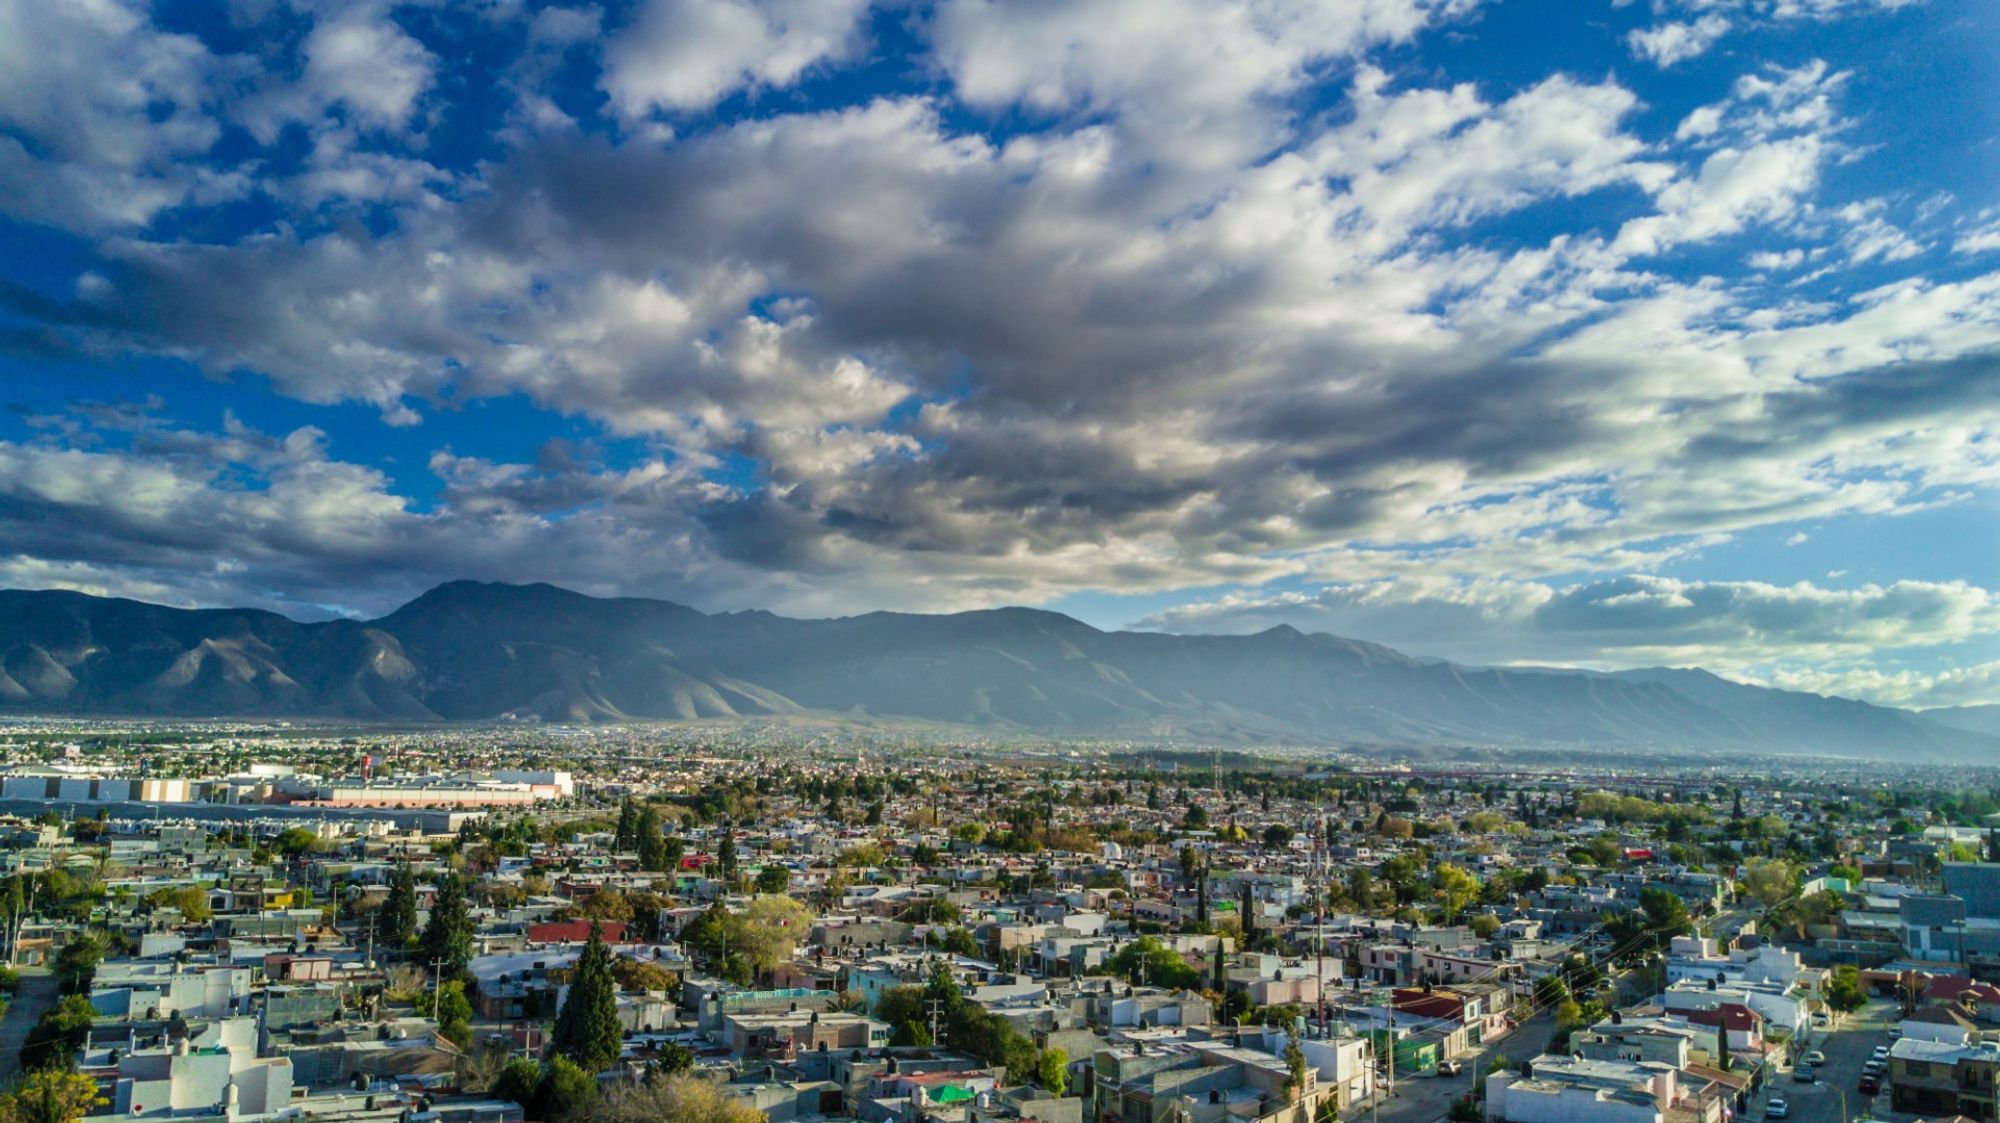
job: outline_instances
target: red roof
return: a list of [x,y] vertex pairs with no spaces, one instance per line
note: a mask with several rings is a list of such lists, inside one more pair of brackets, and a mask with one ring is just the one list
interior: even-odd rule
[[1756,1032],[1764,1019],[1745,1005],[1734,1003],[1726,1003],[1714,1009],[1704,1010],[1689,1010],[1685,1012],[1686,1020],[1692,1024],[1707,1026],[1725,1025],[1732,1032]]
[[[527,930],[527,938],[534,943],[578,943],[587,941],[592,922],[587,920],[531,924]],[[628,925],[623,921],[599,922],[602,938],[606,943],[615,944],[623,942],[622,937]]]
[[1462,997],[1448,992],[1426,992],[1419,990],[1400,988],[1393,991],[1392,1004],[1396,1010],[1436,1019],[1461,1019],[1464,1015],[1464,1001]]
[[1965,975],[1948,975],[1930,979],[1925,990],[1925,998],[1963,1001],[1968,995],[1977,1003],[2000,1003],[2000,988],[1988,983],[1978,982]]

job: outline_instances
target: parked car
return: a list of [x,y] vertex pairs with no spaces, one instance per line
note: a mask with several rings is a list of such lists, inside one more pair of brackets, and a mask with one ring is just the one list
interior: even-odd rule
[[1858,1084],[1858,1089],[1861,1094],[1869,1096],[1876,1095],[1880,1090],[1880,1084],[1878,1076],[1871,1074],[1863,1074]]
[[1886,1062],[1889,1054],[1889,1047],[1885,1045],[1875,1047],[1872,1053],[1872,1058],[1878,1060]]
[[1819,1050],[1814,1050],[1805,1054],[1803,1059],[1804,1063],[1816,1066],[1823,1066],[1826,1062],[1826,1058],[1824,1053]]
[[1789,1106],[1787,1101],[1781,1098],[1775,1098],[1767,1104],[1765,1114],[1766,1118],[1775,1119],[1787,1118],[1789,1114]]
[[1888,1030],[1888,1037],[1892,1042],[1901,1038],[1903,1032],[1899,1023],[1898,1025],[1892,1025]]
[[1816,1079],[1815,1071],[1812,1065],[1802,1064],[1793,1069],[1793,1081],[1799,1083],[1814,1083]]
[[1462,1066],[1460,1062],[1455,1060],[1446,1060],[1439,1063],[1436,1070],[1437,1077],[1454,1077],[1460,1075],[1462,1071]]
[[1872,1059],[1864,1064],[1862,1071],[1864,1075],[1879,1076],[1885,1072],[1887,1067],[1886,1063],[1879,1059]]

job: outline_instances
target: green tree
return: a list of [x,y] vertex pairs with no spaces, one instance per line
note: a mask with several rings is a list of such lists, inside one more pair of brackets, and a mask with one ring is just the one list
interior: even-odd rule
[[0,1123],[77,1123],[97,1107],[109,1102],[99,1094],[96,1081],[88,1076],[54,1069],[46,1069],[28,1074],[14,1090],[0,1097]]
[[785,866],[773,863],[763,866],[759,871],[755,880],[755,889],[762,894],[772,895],[785,893],[790,883],[791,871]]
[[1867,1002],[1867,995],[1860,982],[1858,968],[1854,965],[1839,965],[1835,970],[1833,978],[1828,983],[1826,994],[1827,1003],[1835,1012],[1850,1013],[1864,1007]]
[[1433,876],[1432,883],[1433,896],[1444,910],[1447,922],[1452,921],[1479,894],[1480,884],[1469,872],[1458,866],[1448,863],[1440,863]]
[[1179,989],[1196,989],[1201,981],[1200,973],[1175,951],[1153,936],[1142,936],[1122,947],[1107,963],[1111,970],[1135,983]]
[[1740,882],[1742,891],[1768,909],[1774,908],[1798,890],[1798,869],[1787,861],[1775,859],[1750,863],[1745,869]]
[[439,1034],[463,1050],[470,1047],[472,1035],[471,1024],[473,1009],[465,993],[464,983],[458,979],[441,984],[437,994],[435,1016]]
[[551,1036],[551,1048],[556,1055],[567,1058],[588,1073],[601,1072],[616,1063],[621,1052],[623,1035],[616,1004],[617,987],[612,974],[610,953],[603,942],[599,924],[592,923],[587,944],[580,955]]
[[765,972],[790,959],[794,951],[809,936],[813,914],[804,904],[789,896],[763,895],[751,900],[741,917],[732,918],[731,946],[739,950],[756,972]]
[[649,804],[637,815],[634,829],[636,836],[635,846],[640,867],[648,872],[666,872],[668,868],[665,841],[662,833],[660,816],[656,808]]
[[420,941],[422,957],[446,978],[456,978],[464,973],[474,953],[475,928],[469,912],[465,881],[459,873],[453,871],[445,874],[438,882],[436,897]]
[[552,1058],[544,1068],[526,1112],[530,1118],[551,1123],[578,1118],[594,1104],[598,1097],[597,1080],[567,1057],[558,1055]]
[[1044,1050],[1037,1057],[1035,1068],[1035,1082],[1052,1096],[1061,1098],[1067,1094],[1068,1080],[1067,1066],[1069,1061],[1066,1051],[1058,1047]]
[[82,1046],[95,1019],[95,1012],[86,995],[75,994],[63,997],[55,1007],[45,1012],[29,1031],[20,1054],[23,1068],[30,1071],[52,1068],[67,1069],[76,1050]]
[[614,850],[620,852],[630,851],[636,847],[639,838],[638,827],[638,813],[630,796],[626,795],[621,801],[619,815],[614,834]]
[[721,825],[721,838],[718,845],[717,858],[722,878],[725,882],[733,884],[736,880],[738,868],[737,852],[734,836],[734,830],[726,819]]
[[1296,1104],[1302,1097],[1306,1086],[1308,1065],[1296,1032],[1287,1033],[1287,1044],[1282,1056],[1287,1070],[1286,1091]]
[[72,940],[61,949],[54,962],[53,969],[63,995],[87,995],[96,969],[103,957],[103,944],[96,936],[86,934]]
[[541,1066],[529,1058],[517,1057],[508,1061],[494,1080],[490,1088],[490,1094],[497,1098],[511,1100],[524,1106],[532,1101],[541,1079]]
[[323,849],[325,843],[315,832],[301,827],[291,827],[280,833],[274,841],[273,846],[275,850],[289,858],[297,858]]
[[183,886],[174,888],[158,890],[145,896],[145,904],[152,908],[172,908],[179,912],[184,921],[199,924],[208,922],[213,916],[207,892],[198,886]]
[[404,949],[416,935],[418,910],[415,873],[409,862],[403,861],[397,864],[390,877],[389,891],[378,914],[377,934],[386,947]]

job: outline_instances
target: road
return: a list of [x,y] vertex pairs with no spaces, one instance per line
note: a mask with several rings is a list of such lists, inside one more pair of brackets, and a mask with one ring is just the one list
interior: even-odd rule
[[1372,1121],[1378,1118],[1386,1123],[1432,1123],[1445,1119],[1451,1101],[1468,1093],[1479,1074],[1484,1072],[1496,1050],[1512,1064],[1544,1053],[1554,1027],[1553,1013],[1545,1012],[1523,1024],[1496,1044],[1462,1058],[1463,1073],[1456,1077],[1438,1077],[1423,1075],[1396,1082],[1394,1095],[1381,1100],[1378,1111],[1364,1105],[1343,1113],[1344,1118]]
[[44,968],[17,968],[20,974],[20,986],[0,1023],[0,1086],[10,1085],[20,1073],[20,1052],[29,1032],[44,1012],[56,1004],[58,993],[58,980]]
[[[1828,1062],[1814,1071],[1817,1078],[1811,1085],[1796,1082],[1789,1070],[1775,1074],[1766,1084],[1765,1091],[1751,1102],[1750,1119],[1763,1118],[1768,1100],[1780,1096],[1791,1105],[1789,1119],[1803,1123],[1847,1123],[1866,1118],[1890,1119],[1886,1113],[1872,1111],[1873,1101],[1856,1090],[1861,1071],[1876,1046],[1889,1044],[1887,1031],[1900,1014],[1895,1000],[1872,999],[1866,1008],[1844,1018],[1832,1031],[1816,1030],[1809,1048],[1825,1052]],[[1880,1098],[1885,1109],[1889,1100],[1886,1091]]]

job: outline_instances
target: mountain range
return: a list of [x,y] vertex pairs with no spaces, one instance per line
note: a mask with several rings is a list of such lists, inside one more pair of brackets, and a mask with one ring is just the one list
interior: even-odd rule
[[792,619],[760,611],[714,614],[656,599],[590,597],[554,586],[457,582],[442,584],[379,620],[302,622],[258,609],[179,609],[63,591],[0,591],[0,712],[167,717],[277,717],[416,722],[535,718],[564,721],[660,720],[818,714],[944,723],[1004,734],[1358,746],[1575,747],[1835,755],[1938,762],[2000,759],[2000,723],[1988,707],[1920,713],[1733,682],[1701,670],[1661,668],[1620,672],[1477,668],[1409,656],[1376,644],[1280,627],[1251,636],[1105,632],[1058,613],[1012,607],[947,615],[879,613],[832,619]]

